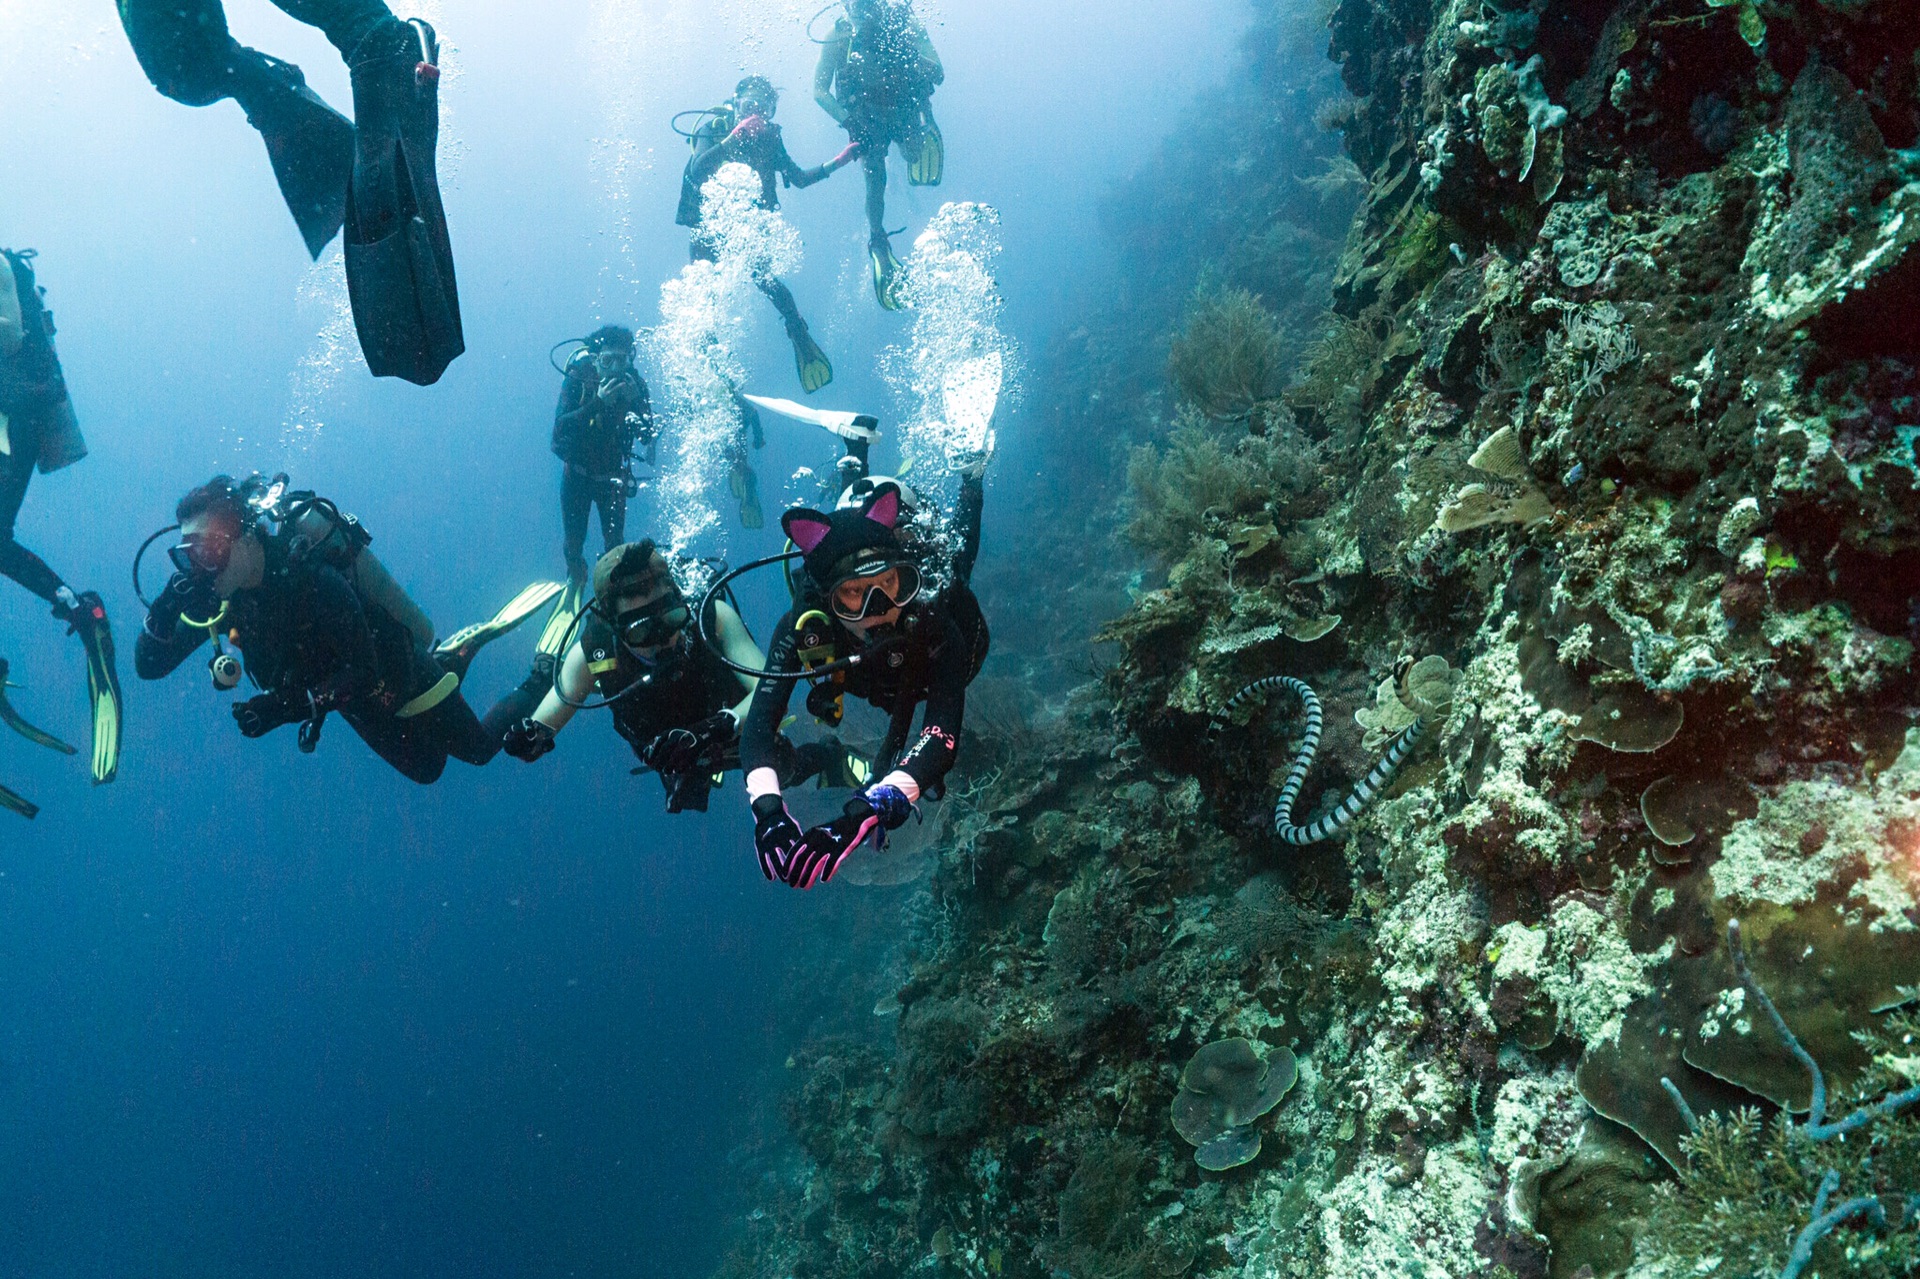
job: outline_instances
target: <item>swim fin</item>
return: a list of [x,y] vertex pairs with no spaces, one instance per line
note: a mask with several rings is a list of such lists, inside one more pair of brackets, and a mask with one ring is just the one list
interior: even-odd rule
[[788,324],[787,331],[794,350],[796,369],[803,392],[809,394],[815,393],[832,382],[834,374],[828,357],[811,336],[808,328],[804,322]]
[[4,786],[0,786],[0,807],[15,812],[30,820],[36,817],[40,811],[38,807]]
[[96,785],[110,783],[117,775],[122,733],[121,692],[117,676],[115,649],[103,602],[97,593],[89,591],[78,594],[77,607],[65,613],[71,632],[81,639],[87,658],[88,688],[92,711],[92,777]]
[[742,399],[757,407],[797,421],[818,426],[846,440],[870,443],[878,440],[880,433],[878,419],[872,415],[817,409],[793,401],[777,398],[746,395]]
[[423,386],[433,384],[464,348],[452,252],[437,179],[435,156],[438,132],[438,45],[432,28],[423,20],[392,20],[382,23],[362,41],[349,60],[355,108],[355,154],[345,213],[345,268],[356,326],[367,363],[373,375],[398,377]]
[[740,516],[742,527],[751,531],[764,527],[764,514],[759,499],[757,474],[752,467],[744,463],[736,463],[732,469],[730,479],[733,494],[740,504]]
[[930,111],[923,112],[921,137],[919,151],[908,167],[908,179],[911,186],[934,187],[941,185],[944,171],[944,144],[941,132]]
[[876,299],[885,310],[896,311],[903,309],[903,303],[899,295],[899,279],[901,264],[893,252],[889,237],[877,234],[870,242],[870,258]]
[[563,587],[536,646],[535,669],[541,668],[543,662],[550,667],[557,665],[576,629],[575,622],[584,605],[586,584],[583,579],[572,578]]
[[354,126],[309,88],[299,67],[243,46],[235,65],[236,93],[251,125],[261,134],[281,193],[311,255],[316,261],[343,225],[355,146]]
[[7,683],[9,665],[6,659],[0,657],[0,722],[32,743],[70,756],[78,753],[75,747],[37,728],[20,716],[5,695],[5,688],[16,687]]
[[469,664],[483,647],[516,629],[542,607],[566,589],[564,583],[548,581],[533,584],[524,589],[489,620],[463,628],[435,646],[434,656],[445,669],[463,680]]

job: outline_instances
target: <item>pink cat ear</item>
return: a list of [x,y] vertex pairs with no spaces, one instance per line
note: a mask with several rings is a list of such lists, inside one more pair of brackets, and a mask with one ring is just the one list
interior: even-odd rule
[[890,486],[882,488],[866,510],[866,517],[888,529],[893,529],[897,524],[900,512],[900,496],[898,490]]
[[789,538],[801,552],[811,552],[826,538],[831,530],[831,525],[827,517],[815,511],[802,509],[788,512],[783,518],[783,526]]

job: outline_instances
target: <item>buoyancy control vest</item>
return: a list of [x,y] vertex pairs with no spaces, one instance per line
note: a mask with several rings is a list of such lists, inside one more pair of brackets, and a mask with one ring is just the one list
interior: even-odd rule
[[83,460],[88,450],[60,369],[55,342],[56,329],[31,265],[33,251],[0,248],[0,381],[45,388],[34,404],[16,404],[0,409],[0,453],[11,455],[18,450],[29,450],[41,473],[49,474]]
[[579,644],[600,697],[610,700],[615,728],[637,754],[659,734],[673,728],[689,728],[740,701],[744,695],[740,679],[699,639],[697,631],[689,628],[680,654],[651,668],[640,662],[618,640],[611,625],[595,611],[582,622]]

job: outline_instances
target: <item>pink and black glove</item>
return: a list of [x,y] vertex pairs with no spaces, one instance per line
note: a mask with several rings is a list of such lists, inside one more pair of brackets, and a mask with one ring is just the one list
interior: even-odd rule
[[789,868],[804,836],[778,793],[761,795],[753,801],[752,808],[755,818],[755,846],[761,869],[767,879],[789,882]]
[[848,801],[841,817],[807,832],[788,864],[785,880],[791,887],[806,889],[830,880],[847,857],[871,836],[877,848],[885,848],[887,834],[905,824],[915,808],[905,793],[895,786],[880,783]]

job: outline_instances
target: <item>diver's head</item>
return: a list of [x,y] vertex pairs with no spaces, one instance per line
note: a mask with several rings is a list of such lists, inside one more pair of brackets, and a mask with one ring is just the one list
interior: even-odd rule
[[849,17],[856,28],[861,28],[879,19],[882,15],[885,6],[882,0],[847,0],[847,10]]
[[610,549],[598,562],[592,575],[597,608],[623,646],[643,661],[657,661],[683,647],[692,614],[667,561],[650,539]]
[[732,103],[736,115],[742,120],[757,115],[769,121],[774,118],[777,108],[779,94],[773,83],[764,76],[750,75],[739,81],[734,92]]
[[228,476],[220,475],[188,493],[176,506],[175,517],[180,527],[181,541],[168,552],[176,571],[211,582],[223,597],[259,582],[264,570],[264,546],[255,533],[258,516],[250,505],[243,487]]
[[902,545],[897,528],[902,513],[900,488],[892,482],[881,482],[863,503],[827,514],[802,507],[785,513],[782,527],[804,557],[805,573],[841,626],[859,635],[894,624],[921,593],[924,578],[916,560]]
[[597,370],[603,378],[617,375],[632,367],[635,343],[634,332],[625,326],[610,324],[597,329],[585,339],[585,349],[594,360]]

